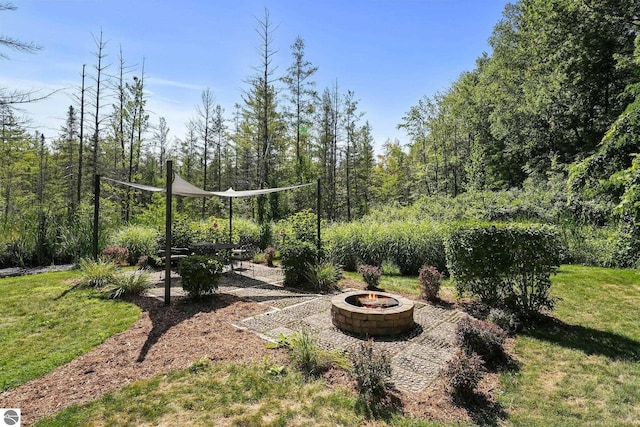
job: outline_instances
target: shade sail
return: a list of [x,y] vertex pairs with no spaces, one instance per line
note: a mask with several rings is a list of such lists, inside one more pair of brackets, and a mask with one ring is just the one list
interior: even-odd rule
[[[237,191],[231,188],[223,192],[215,192],[202,190],[182,178],[178,174],[174,174],[174,179],[172,185],[172,194],[189,197],[208,197],[215,196],[231,198],[238,198],[255,196],[294,189],[313,185],[313,183],[304,184],[292,186],[262,189],[252,190],[243,190]],[[164,188],[150,186],[134,183],[126,182],[108,178],[102,178],[108,181],[138,189],[154,192],[166,192]]]

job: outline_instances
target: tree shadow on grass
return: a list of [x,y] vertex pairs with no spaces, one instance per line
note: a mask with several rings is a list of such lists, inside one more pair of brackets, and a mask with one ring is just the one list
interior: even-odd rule
[[553,317],[543,316],[537,321],[535,326],[527,328],[520,334],[552,343],[564,347],[582,351],[588,355],[601,355],[615,361],[640,362],[640,342],[634,340],[616,333],[594,329],[578,325],[571,325]]
[[216,311],[232,305],[242,300],[234,295],[226,294],[216,294],[197,299],[188,299],[178,300],[167,306],[161,301],[154,297],[141,296],[133,298],[133,302],[137,304],[142,310],[148,312],[152,325],[152,329],[149,333],[146,340],[141,349],[136,362],[143,362],[151,348],[159,341],[164,334],[172,328],[200,313],[207,313]]
[[470,396],[452,396],[453,403],[466,411],[469,416],[476,425],[487,426],[497,426],[503,421],[507,419],[508,415],[502,406],[497,402],[490,399],[483,393],[477,393],[477,392]]

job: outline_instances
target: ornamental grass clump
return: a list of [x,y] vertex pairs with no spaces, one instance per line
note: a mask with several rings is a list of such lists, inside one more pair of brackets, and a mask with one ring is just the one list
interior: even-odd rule
[[136,296],[140,295],[152,286],[149,280],[149,273],[142,270],[138,270],[132,272],[124,271],[114,277],[114,279],[106,291],[109,295],[111,297],[115,299],[130,296]]
[[316,264],[310,264],[307,266],[306,275],[308,281],[317,292],[324,293],[340,290],[339,282],[342,277],[342,271],[339,266],[330,261],[322,261]]
[[83,259],[79,261],[79,266],[81,273],[80,280],[77,285],[80,287],[92,287],[96,289],[101,289],[113,282],[116,275],[116,265],[110,261],[102,259],[95,260],[91,259]]
[[372,265],[363,264],[358,267],[358,273],[362,275],[363,279],[366,284],[366,289],[371,290],[377,290],[380,283],[382,272],[380,268]]
[[421,296],[429,301],[434,301],[438,299],[438,295],[441,285],[441,280],[443,276],[436,268],[432,266],[424,265],[419,271],[419,284],[421,291]]

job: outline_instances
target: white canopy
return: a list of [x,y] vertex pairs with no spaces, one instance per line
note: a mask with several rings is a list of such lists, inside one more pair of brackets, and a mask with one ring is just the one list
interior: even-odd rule
[[[215,196],[231,198],[236,198],[249,197],[276,192],[294,189],[312,185],[313,183],[304,184],[292,186],[262,189],[252,190],[243,190],[237,191],[232,188],[222,192],[205,191],[193,185],[176,174],[172,184],[172,194],[177,195],[191,197],[208,197]],[[157,192],[166,192],[165,188],[149,186],[141,184],[126,182],[108,178],[103,179],[122,185],[128,186],[146,191]]]

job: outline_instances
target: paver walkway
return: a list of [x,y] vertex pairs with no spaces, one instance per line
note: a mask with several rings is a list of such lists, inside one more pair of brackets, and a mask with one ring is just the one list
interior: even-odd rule
[[[223,275],[218,291],[231,294],[269,306],[271,310],[266,313],[245,319],[234,326],[253,331],[266,339],[275,340],[282,334],[286,335],[306,330],[316,335],[321,346],[331,350],[341,349],[347,352],[354,351],[364,338],[345,333],[334,327],[331,321],[331,296],[305,293],[281,286],[282,275],[280,269],[270,269],[263,266],[253,266],[250,270],[242,271],[237,270],[235,275]],[[420,392],[434,380],[455,351],[455,327],[464,314],[459,311],[416,302],[414,310],[414,319],[416,323],[413,329],[401,336],[374,338],[374,346],[389,352],[392,357],[392,380],[398,388],[407,391]],[[181,295],[181,288],[173,288],[172,295]]]

